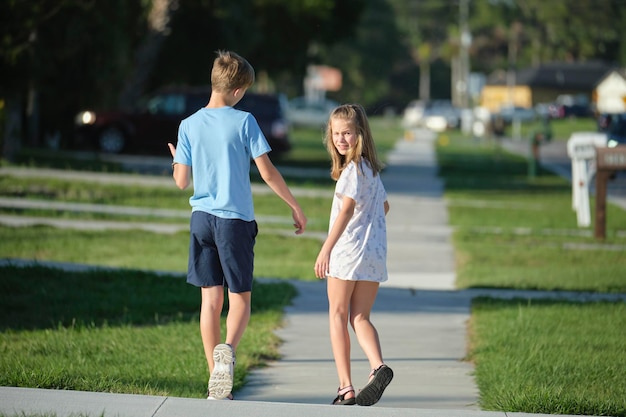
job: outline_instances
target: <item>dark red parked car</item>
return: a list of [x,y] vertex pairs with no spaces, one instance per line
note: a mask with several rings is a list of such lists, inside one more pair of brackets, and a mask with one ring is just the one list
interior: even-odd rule
[[[176,143],[178,127],[182,119],[192,114],[208,103],[210,96],[210,88],[177,87],[160,90],[135,112],[111,111],[100,112],[84,111],[76,116],[75,145],[99,150],[108,153],[134,152],[145,153],[162,153],[168,142]],[[277,95],[247,92],[244,97],[235,107],[253,114],[274,152],[285,152],[291,148],[288,125],[280,99]]]

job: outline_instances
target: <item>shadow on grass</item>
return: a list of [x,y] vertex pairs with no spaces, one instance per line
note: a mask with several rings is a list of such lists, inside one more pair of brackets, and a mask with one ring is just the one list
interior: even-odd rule
[[125,171],[121,164],[118,163],[101,160],[96,152],[79,152],[59,150],[57,151],[44,148],[25,148],[20,151],[14,162],[17,166],[26,167],[55,169],[113,173],[120,173]]
[[[163,324],[174,321],[189,321],[199,315],[200,297],[198,289],[186,283],[184,277],[159,275],[147,272],[127,270],[116,271],[99,269],[83,272],[74,272],[39,266],[28,267],[6,266],[0,268],[0,274],[4,277],[0,281],[0,332],[8,329],[19,330],[47,329],[72,326],[135,325],[137,326]],[[283,307],[291,301],[296,291],[289,283],[255,284],[252,309],[256,312],[271,310],[282,311]],[[225,302],[224,312],[228,307]]]

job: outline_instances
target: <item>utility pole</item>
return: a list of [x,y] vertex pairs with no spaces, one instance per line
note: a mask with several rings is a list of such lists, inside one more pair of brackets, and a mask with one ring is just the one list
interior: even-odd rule
[[460,50],[459,55],[459,70],[458,79],[456,85],[460,108],[469,108],[469,76],[470,72],[469,53],[469,48],[472,41],[468,23],[469,13],[469,0],[460,0],[459,5]]

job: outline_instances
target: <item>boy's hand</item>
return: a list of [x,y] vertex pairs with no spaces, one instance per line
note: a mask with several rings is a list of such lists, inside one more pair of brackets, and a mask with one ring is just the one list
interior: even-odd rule
[[173,158],[175,157],[176,149],[174,145],[172,143],[168,143],[168,146],[171,154]]

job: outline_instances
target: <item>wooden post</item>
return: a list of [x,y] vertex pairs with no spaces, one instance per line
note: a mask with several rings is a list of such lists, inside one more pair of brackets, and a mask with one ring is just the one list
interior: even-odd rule
[[597,169],[596,176],[596,202],[595,225],[594,237],[598,239],[606,239],[606,210],[607,188],[607,183],[612,173],[619,170],[626,170],[626,145],[621,145],[610,148],[597,148],[596,159],[596,165]]
[[606,237],[606,211],[607,189],[607,184],[610,172],[603,170],[596,172],[596,190],[595,194],[596,199],[595,210],[595,220],[594,237],[603,241]]

